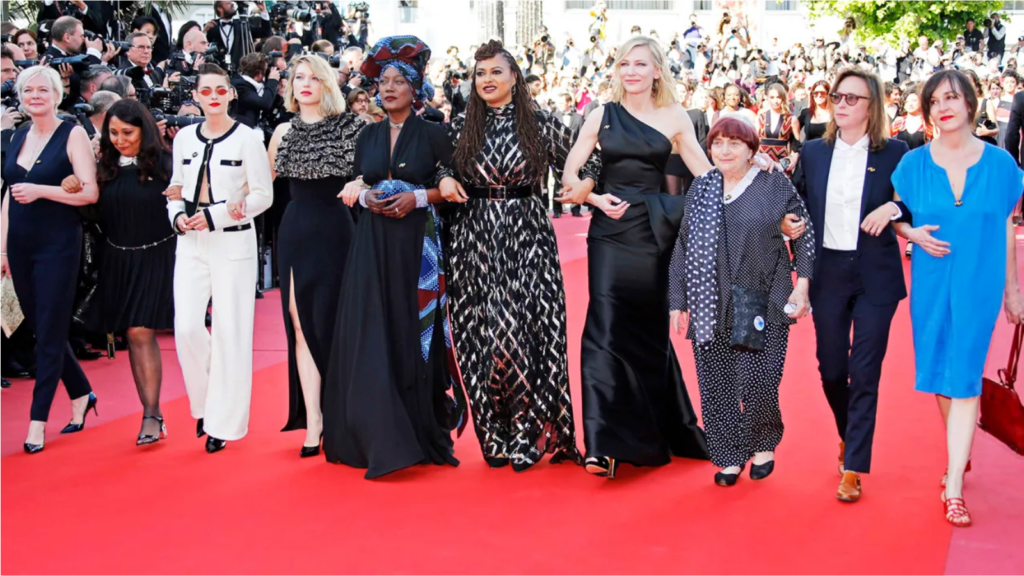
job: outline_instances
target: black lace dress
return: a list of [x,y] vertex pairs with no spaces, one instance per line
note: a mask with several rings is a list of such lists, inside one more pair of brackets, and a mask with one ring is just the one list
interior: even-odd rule
[[278,178],[287,178],[291,197],[283,215],[279,230],[278,253],[283,314],[288,342],[289,370],[289,416],[284,431],[306,428],[306,413],[295,353],[295,331],[289,311],[291,289],[295,290],[296,307],[303,334],[320,375],[326,376],[333,339],[343,272],[353,235],[354,223],[352,212],[337,196],[352,177],[356,137],[366,122],[352,113],[342,113],[311,124],[304,123],[297,115],[291,121],[291,127],[283,137],[277,153],[275,170]]
[[[546,452],[553,454],[552,462],[582,460],[576,444],[568,376],[565,295],[555,235],[541,196],[501,201],[474,198],[452,210],[449,242],[451,312],[458,359],[484,458],[494,467],[510,462],[518,472],[536,464]],[[457,175],[464,186],[528,186],[547,174],[530,174],[517,134],[514,104],[486,110],[484,145],[472,174]],[[549,153],[548,164],[559,178],[573,142],[573,132],[555,117],[538,111],[536,115]],[[447,128],[454,146],[465,126],[465,116],[456,117]],[[582,172],[596,180],[598,165],[596,154]]]

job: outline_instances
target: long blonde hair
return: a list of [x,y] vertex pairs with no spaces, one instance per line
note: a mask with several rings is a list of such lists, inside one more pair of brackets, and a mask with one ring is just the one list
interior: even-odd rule
[[671,69],[668,64],[663,50],[657,40],[647,36],[635,36],[624,43],[617,51],[612,68],[613,72],[611,94],[611,101],[621,103],[625,96],[625,90],[618,70],[622,60],[636,47],[645,47],[650,51],[654,65],[660,73],[660,78],[653,79],[652,94],[656,107],[664,107],[674,105],[679,102]]
[[325,117],[339,115],[346,110],[345,100],[338,83],[338,73],[335,69],[331,68],[326,60],[319,56],[311,54],[295,57],[289,65],[289,75],[286,86],[285,101],[287,110],[294,113],[299,111],[299,105],[294,96],[293,86],[295,71],[299,65],[306,64],[321,84],[321,98],[318,110],[321,115]]

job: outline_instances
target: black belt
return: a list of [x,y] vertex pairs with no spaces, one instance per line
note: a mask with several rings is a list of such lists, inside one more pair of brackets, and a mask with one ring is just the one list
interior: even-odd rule
[[504,186],[473,187],[468,187],[465,189],[469,197],[494,201],[505,201],[511,199],[522,199],[540,195],[541,189],[539,185],[510,187]]

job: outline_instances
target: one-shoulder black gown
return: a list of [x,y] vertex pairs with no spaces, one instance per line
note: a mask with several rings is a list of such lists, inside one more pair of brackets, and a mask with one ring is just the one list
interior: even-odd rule
[[588,244],[590,298],[582,345],[582,388],[585,444],[588,457],[607,457],[640,466],[659,466],[669,463],[672,456],[709,459],[705,435],[699,427],[670,338],[668,294],[668,270],[674,241],[684,214],[685,197],[662,193],[666,165],[673,145],[661,132],[631,116],[622,106],[612,103],[605,105],[599,140],[602,156],[604,190],[631,204],[620,220],[615,220],[596,210],[590,226]]

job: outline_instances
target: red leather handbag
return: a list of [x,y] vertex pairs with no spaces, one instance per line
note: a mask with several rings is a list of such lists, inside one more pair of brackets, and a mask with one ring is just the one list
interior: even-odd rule
[[1019,454],[1024,454],[1024,406],[1015,388],[1018,365],[1024,340],[1024,325],[1017,325],[1006,369],[998,371],[999,382],[983,377],[983,388],[980,407],[981,411],[980,426]]

